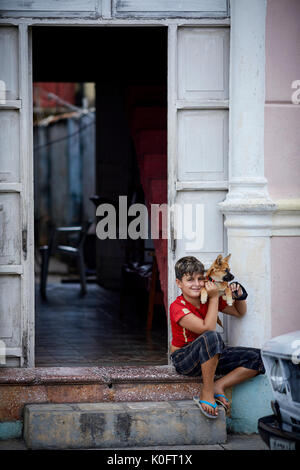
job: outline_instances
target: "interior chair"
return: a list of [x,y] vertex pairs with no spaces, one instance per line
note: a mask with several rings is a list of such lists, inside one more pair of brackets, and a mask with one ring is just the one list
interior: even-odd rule
[[[85,295],[87,291],[86,288],[86,278],[83,248],[86,235],[93,221],[89,220],[78,226],[72,226],[54,227],[51,231],[48,245],[44,245],[39,248],[41,256],[40,288],[40,292],[43,299],[47,299],[46,292],[46,288],[49,265],[50,258],[54,252],[58,252],[63,253],[76,258],[80,278],[81,288],[80,294]],[[77,234],[76,240],[69,244],[59,244],[59,239],[63,234],[66,235],[73,234]]]

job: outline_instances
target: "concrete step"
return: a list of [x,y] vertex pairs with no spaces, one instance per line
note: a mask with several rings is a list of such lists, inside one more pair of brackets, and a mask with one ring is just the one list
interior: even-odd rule
[[25,406],[24,419],[24,439],[28,449],[76,449],[109,448],[144,447],[150,446],[205,445],[221,444],[226,442],[226,423],[224,411],[220,406],[218,419],[207,419],[192,400],[183,400],[180,401],[104,403],[46,404],[30,404]]

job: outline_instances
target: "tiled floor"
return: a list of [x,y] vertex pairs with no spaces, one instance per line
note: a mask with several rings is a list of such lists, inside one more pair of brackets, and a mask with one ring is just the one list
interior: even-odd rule
[[167,325],[165,311],[156,310],[154,314],[153,329],[148,333],[145,328],[146,322],[147,302],[142,309],[136,298],[132,296],[127,296],[122,303],[124,313],[120,314],[120,293],[109,291],[93,283],[88,283],[88,293],[83,298],[79,296],[79,284],[65,284],[56,282],[47,285],[47,302],[41,300],[39,293],[39,286],[36,284],[36,366],[78,366],[145,365],[164,365],[168,363],[167,354]]

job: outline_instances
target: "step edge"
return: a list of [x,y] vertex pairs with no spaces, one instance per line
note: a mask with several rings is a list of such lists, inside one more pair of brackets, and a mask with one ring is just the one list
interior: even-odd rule
[[24,369],[18,368],[0,368],[0,385],[31,385],[64,384],[76,385],[83,384],[92,384],[94,383],[107,385],[121,383],[202,383],[201,377],[191,377],[178,374],[172,366],[138,366],[96,367],[52,367],[28,368]]

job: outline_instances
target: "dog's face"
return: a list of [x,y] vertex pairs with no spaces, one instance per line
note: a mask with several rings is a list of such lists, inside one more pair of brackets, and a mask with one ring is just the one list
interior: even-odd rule
[[234,278],[234,277],[230,272],[230,268],[228,262],[230,258],[231,254],[230,253],[227,257],[223,258],[222,255],[219,255],[211,266],[206,273],[207,277],[210,277],[216,281],[231,282]]

